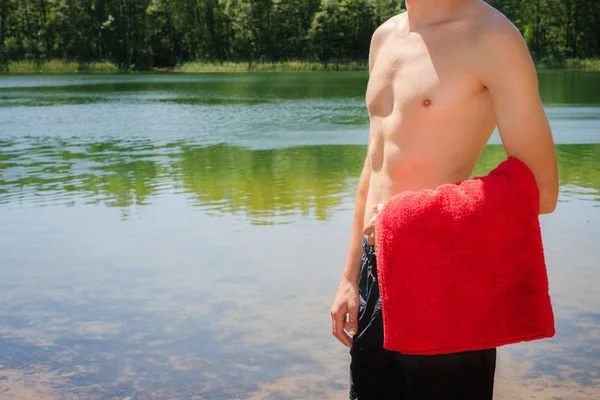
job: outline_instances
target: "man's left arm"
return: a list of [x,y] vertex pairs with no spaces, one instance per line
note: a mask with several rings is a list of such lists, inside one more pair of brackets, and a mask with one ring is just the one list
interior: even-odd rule
[[497,26],[488,27],[480,37],[481,75],[482,82],[487,88],[491,96],[499,133],[507,155],[523,161],[533,172],[540,192],[540,214],[552,213],[556,206],[558,195],[558,171],[554,143],[550,127],[540,97],[536,70],[527,46],[519,31],[507,21],[499,21]]

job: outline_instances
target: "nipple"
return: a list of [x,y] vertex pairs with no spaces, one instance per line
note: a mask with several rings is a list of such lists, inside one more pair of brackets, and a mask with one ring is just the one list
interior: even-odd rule
[[431,100],[429,99],[424,99],[422,103],[424,107],[429,107],[431,104]]

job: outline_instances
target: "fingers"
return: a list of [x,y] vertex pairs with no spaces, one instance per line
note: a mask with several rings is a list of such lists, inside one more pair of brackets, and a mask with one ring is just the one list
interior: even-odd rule
[[381,210],[383,206],[382,204],[378,204],[373,207],[373,211],[375,214],[365,225],[363,229],[363,233],[367,238],[367,242],[371,245],[375,244],[375,224],[377,219],[377,215]]
[[370,245],[375,245],[375,235],[374,231],[371,231],[369,235],[367,237],[367,244]]
[[369,245],[373,245],[375,240],[375,236],[374,227],[375,229],[374,223],[375,219],[373,219],[368,222],[363,231],[364,235],[366,236],[367,242]]
[[369,223],[365,225],[363,232],[364,235],[367,236],[368,236],[372,233],[374,229],[373,225],[369,222]]
[[363,229],[363,233],[367,236],[369,236],[374,230],[376,218],[376,216],[375,216],[371,218],[365,225]]
[[332,332],[333,336],[337,338],[341,343],[350,348],[352,348],[352,341],[349,337],[344,330],[344,322],[346,313],[343,309],[331,310],[332,324]]
[[344,329],[351,338],[356,335],[358,328],[358,307],[355,305],[349,306],[348,317],[344,324]]
[[374,228],[377,217],[377,214],[381,211],[382,207],[382,204],[378,204],[372,208],[375,215],[365,224],[363,231],[367,236]]
[[363,233],[367,238],[367,242],[369,245],[373,245],[375,241],[375,226],[376,216],[375,216],[364,226]]

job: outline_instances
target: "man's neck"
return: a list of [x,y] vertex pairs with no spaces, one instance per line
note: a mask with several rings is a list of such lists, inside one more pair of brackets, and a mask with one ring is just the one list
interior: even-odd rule
[[408,19],[411,29],[423,27],[441,22],[451,17],[457,11],[468,3],[470,3],[475,0],[406,0]]

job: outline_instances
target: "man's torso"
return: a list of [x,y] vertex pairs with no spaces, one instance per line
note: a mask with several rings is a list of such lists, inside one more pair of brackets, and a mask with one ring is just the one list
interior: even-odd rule
[[478,2],[474,2],[448,20],[425,28],[409,30],[407,13],[394,17],[379,28],[379,43],[373,54],[373,62],[366,94],[366,102],[370,117],[369,161],[371,172],[364,223],[372,217],[372,208],[399,193],[410,190],[432,189],[444,183],[453,183],[469,178],[482,151],[496,125],[491,96],[478,77],[477,35],[487,18],[496,18],[492,9]]

